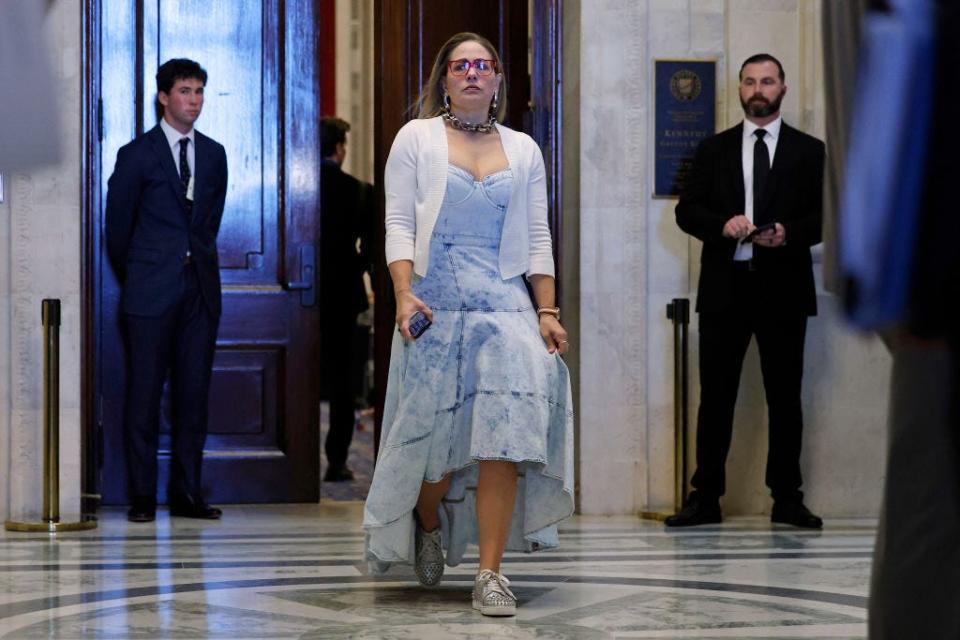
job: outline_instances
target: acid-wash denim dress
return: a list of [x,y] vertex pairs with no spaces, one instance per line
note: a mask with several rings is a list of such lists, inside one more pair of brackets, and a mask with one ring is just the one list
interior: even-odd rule
[[558,546],[557,523],[573,513],[573,406],[568,370],[559,355],[549,353],[540,334],[537,315],[521,276],[502,280],[498,265],[500,238],[513,180],[510,168],[476,181],[472,174],[452,164],[448,168],[446,191],[430,243],[429,270],[424,278],[414,277],[413,292],[433,310],[433,325],[414,342],[405,342],[397,330],[393,340],[379,457],[365,507],[366,555],[371,572],[382,573],[396,563],[410,564],[414,557],[414,509],[423,481],[436,482],[452,472],[452,483],[440,507],[441,535],[448,566],[461,563],[468,544],[477,544],[476,490],[479,460],[508,460],[518,463],[519,481],[507,551],[531,551]]

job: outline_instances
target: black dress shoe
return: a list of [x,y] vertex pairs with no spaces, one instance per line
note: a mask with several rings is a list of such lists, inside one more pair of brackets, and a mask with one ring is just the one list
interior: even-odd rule
[[323,478],[324,481],[329,482],[337,482],[354,481],[354,475],[350,469],[345,467],[335,468],[331,467],[326,472]]
[[189,496],[170,496],[168,501],[170,516],[213,520],[220,519],[222,513],[221,509],[213,507],[208,504],[200,498]]
[[156,513],[156,505],[155,501],[147,498],[140,498],[134,497],[131,501],[131,506],[128,512],[128,521],[136,523],[145,523],[154,521]]
[[816,529],[821,529],[823,525],[822,519],[811,512],[801,501],[795,500],[781,500],[775,502],[771,514],[771,521],[775,523],[781,523],[803,528]]
[[721,510],[717,499],[705,498],[692,494],[688,499],[686,506],[678,513],[665,519],[666,527],[680,527],[720,523],[722,519]]

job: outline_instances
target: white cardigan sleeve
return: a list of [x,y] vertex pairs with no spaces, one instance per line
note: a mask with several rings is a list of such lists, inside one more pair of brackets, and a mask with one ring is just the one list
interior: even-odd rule
[[528,138],[528,147],[530,151],[527,202],[529,257],[529,266],[526,276],[537,274],[554,276],[555,272],[551,235],[548,220],[548,204],[544,163],[541,151],[534,141]]
[[385,200],[385,224],[386,230],[385,251],[387,264],[401,260],[414,260],[415,252],[417,173],[417,138],[414,126],[416,121],[412,121],[399,130],[392,145],[386,164],[384,174]]

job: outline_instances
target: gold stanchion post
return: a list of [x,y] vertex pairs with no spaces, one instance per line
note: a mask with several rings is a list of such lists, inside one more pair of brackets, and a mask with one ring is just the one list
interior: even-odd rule
[[4,527],[10,531],[33,532],[43,531],[51,533],[92,529],[98,525],[96,519],[90,518],[75,522],[61,522],[59,510],[59,349],[60,299],[43,299],[42,304],[42,320],[44,332],[43,409],[44,423],[44,482],[42,522],[7,520]]

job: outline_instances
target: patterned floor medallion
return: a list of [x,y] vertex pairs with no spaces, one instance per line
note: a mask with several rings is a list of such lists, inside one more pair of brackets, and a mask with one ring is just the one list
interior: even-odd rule
[[871,521],[831,521],[821,533],[774,526],[762,519],[731,519],[722,525],[679,531],[665,530],[661,524],[629,518],[576,517],[563,525],[560,549],[530,555],[508,554],[502,567],[521,603],[516,618],[486,619],[470,607],[470,592],[477,559],[474,547],[463,565],[448,569],[440,586],[431,590],[417,585],[410,572],[396,572],[379,579],[366,574],[362,554],[361,502],[314,505],[226,506],[222,522],[202,522],[169,517],[162,508],[155,524],[128,524],[121,509],[105,510],[98,530],[61,536],[5,533],[0,536],[0,639],[158,639],[162,638],[424,640],[462,638],[587,640],[609,638],[866,638],[866,605],[874,531]]

